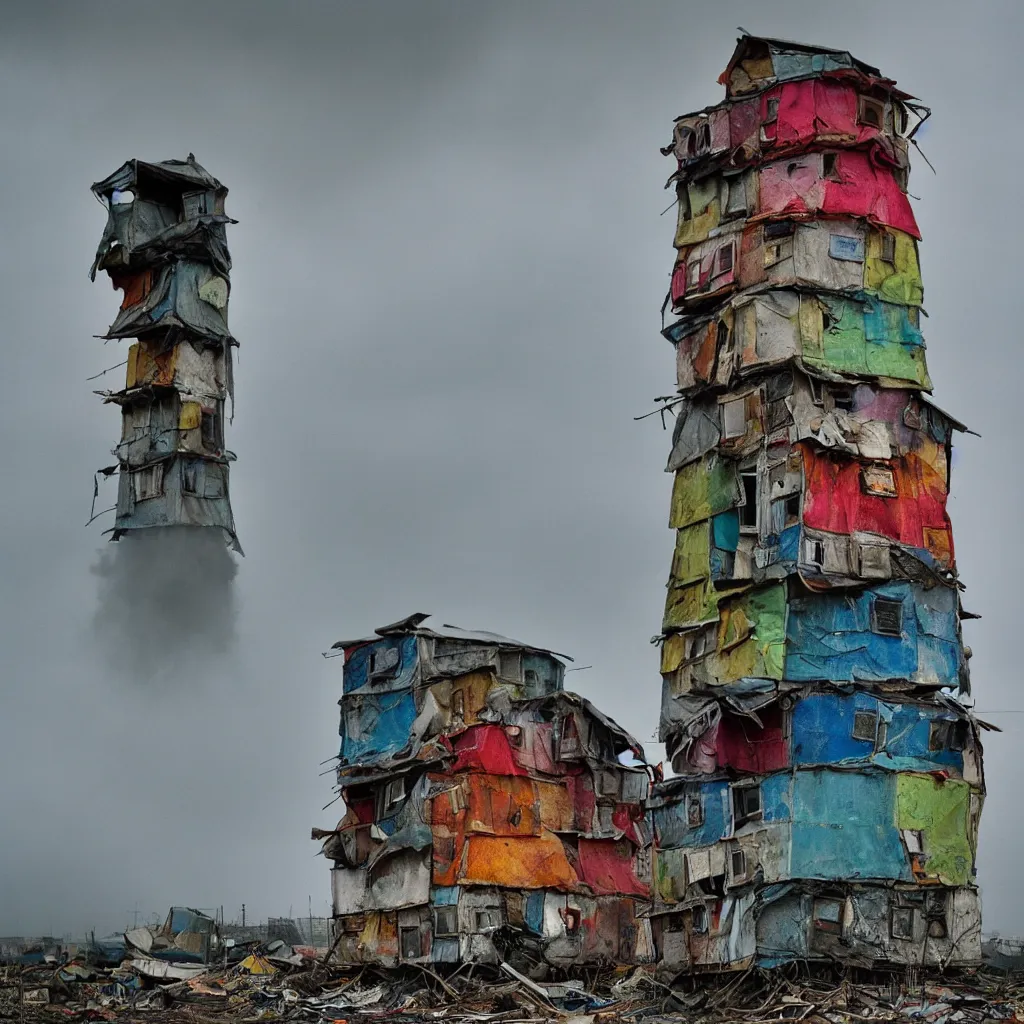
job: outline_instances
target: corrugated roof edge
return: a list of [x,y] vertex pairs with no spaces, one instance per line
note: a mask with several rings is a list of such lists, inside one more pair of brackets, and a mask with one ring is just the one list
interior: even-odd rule
[[521,649],[552,656],[571,662],[575,660],[566,654],[526,643],[491,632],[467,630],[448,624],[443,624],[438,627],[421,625],[432,616],[428,613],[415,613],[402,620],[377,628],[374,635],[353,640],[341,640],[332,645],[331,650],[343,649],[375,641],[383,637],[398,635],[415,635],[441,639],[460,639],[472,643],[480,643]]

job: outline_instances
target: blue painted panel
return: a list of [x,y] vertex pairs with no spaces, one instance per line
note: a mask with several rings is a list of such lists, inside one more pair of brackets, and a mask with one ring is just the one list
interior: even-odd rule
[[870,296],[863,296],[864,304],[864,322],[866,341],[888,345],[896,341],[905,346],[912,347],[920,347],[924,345],[923,337],[919,328],[913,324],[910,316],[911,307],[882,302]]
[[[959,648],[954,595],[937,586],[928,592],[901,581],[868,589],[855,595],[833,593],[791,598],[787,623],[787,651],[784,676],[788,680],[881,681],[897,678],[956,687],[959,679]],[[877,596],[903,602],[902,636],[886,636],[872,631],[872,603]],[[924,611],[915,606],[923,601]]]
[[457,886],[444,887],[436,886],[431,889],[430,902],[437,906],[454,906],[458,904],[460,888]]
[[351,651],[344,666],[343,675],[343,692],[346,694],[355,692],[368,685],[368,672],[372,655],[398,649],[400,661],[395,675],[390,678],[377,680],[372,683],[374,691],[407,690],[413,686],[417,664],[417,636],[402,636],[382,638],[381,640],[366,644]]
[[411,727],[416,715],[415,694],[411,691],[400,692],[363,693],[342,697],[342,729],[341,762],[347,764],[373,764],[396,755],[408,746]]
[[822,771],[798,771],[794,778],[793,818],[791,856],[791,876],[795,878],[838,879],[871,878],[912,880],[906,855],[895,825],[895,798],[896,776],[892,773]]
[[739,534],[739,519],[737,510],[733,509],[715,516],[712,521],[713,535],[713,543],[715,547],[724,551],[735,552],[738,546]]
[[769,902],[761,908],[756,921],[756,935],[759,964],[765,961],[775,964],[806,955],[808,951],[811,912],[810,897],[803,894],[790,892],[782,897]]
[[792,775],[787,772],[761,777],[761,789],[762,821],[767,822],[779,822],[792,820]]
[[434,938],[432,944],[430,961],[437,963],[457,963],[460,959],[458,938]]
[[[942,709],[916,704],[902,704],[882,701],[870,694],[857,692],[849,695],[829,693],[812,694],[799,701],[792,711],[793,761],[795,765],[816,764],[871,764],[892,769],[926,771],[950,766],[961,773],[963,766],[963,753],[950,750],[929,750],[930,722],[936,719],[955,717]],[[876,754],[874,742],[853,738],[855,713],[862,710],[876,713],[886,724],[885,748]]]
[[707,846],[731,834],[732,815],[731,811],[729,786],[727,780],[714,780],[685,787],[688,794],[699,793],[702,801],[703,819],[700,825],[690,829],[687,823],[686,799],[664,807],[655,807],[652,812],[658,843],[664,849]]
[[531,890],[527,896],[524,916],[526,926],[529,931],[537,935],[543,935],[544,906],[546,893],[542,890]]

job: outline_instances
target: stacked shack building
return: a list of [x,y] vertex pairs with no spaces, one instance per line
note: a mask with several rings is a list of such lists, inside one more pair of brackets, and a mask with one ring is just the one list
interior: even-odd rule
[[678,203],[677,256],[667,303],[674,315],[664,333],[676,349],[678,398],[668,470],[675,475],[669,522],[676,536],[661,639],[663,690],[660,731],[676,776],[657,786],[649,803],[656,838],[653,928],[660,959],[682,970],[722,970],[820,959],[866,966],[966,964],[980,959],[980,905],[975,880],[975,849],[984,790],[979,725],[957,699],[969,690],[961,595],[947,504],[952,438],[963,426],[932,403],[925,354],[918,229],[907,194],[908,142],[928,112],[877,70],[843,52],[745,35],[720,79],[727,89],[723,103],[677,119],[671,146]]
[[90,274],[103,269],[123,296],[119,314],[103,338],[134,339],[128,350],[125,388],[100,393],[104,401],[118,405],[122,414],[122,438],[114,452],[118,462],[103,473],[119,475],[113,540],[139,530],[182,527],[219,529],[238,551],[229,496],[228,471],[232,455],[225,447],[225,403],[232,398],[232,339],[227,322],[230,262],[226,241],[225,187],[189,156],[187,160],[152,163],[132,159],[91,189],[108,210],[108,219]]
[[331,862],[337,958],[346,963],[367,963],[505,961],[517,965],[653,961],[655,953],[647,911],[651,888],[651,834],[643,811],[651,777],[639,744],[585,700],[563,690],[563,657],[501,636],[431,624],[419,613],[362,639],[334,645],[344,657],[340,753],[337,777],[346,812],[334,831],[313,830]]

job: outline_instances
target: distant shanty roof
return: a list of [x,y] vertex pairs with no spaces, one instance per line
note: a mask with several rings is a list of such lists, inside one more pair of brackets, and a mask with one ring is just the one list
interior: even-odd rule
[[332,645],[332,650],[348,648],[375,641],[381,638],[398,635],[412,635],[443,639],[463,640],[469,643],[484,644],[500,647],[517,648],[554,656],[570,662],[574,660],[567,655],[521,642],[492,632],[467,630],[449,624],[423,625],[431,617],[429,613],[415,613],[403,619],[375,629],[375,635],[354,640],[341,640]]
[[169,160],[158,162],[147,162],[136,159],[130,159],[108,177],[93,184],[90,190],[98,197],[108,196],[114,192],[129,189],[140,183],[149,182],[182,189],[221,190],[225,186],[195,161],[194,155],[190,153],[186,160]]
[[[830,72],[854,71],[892,87],[896,83],[885,77],[879,69],[854,57],[847,51],[825,46],[775,38],[754,36],[744,31],[725,70],[718,81],[732,91],[748,92],[759,88],[756,83],[763,82],[762,88],[773,84],[772,80],[790,80]],[[733,81],[733,73],[738,64],[750,62],[746,75],[741,75],[739,81]],[[896,91],[901,98],[913,99],[909,94]],[[766,59],[770,62],[771,69],[758,63]]]

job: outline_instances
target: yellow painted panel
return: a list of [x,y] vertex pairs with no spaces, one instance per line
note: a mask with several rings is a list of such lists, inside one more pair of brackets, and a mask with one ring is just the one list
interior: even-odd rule
[[186,401],[181,403],[179,419],[179,429],[184,430],[198,429],[201,425],[202,406],[199,403]]

